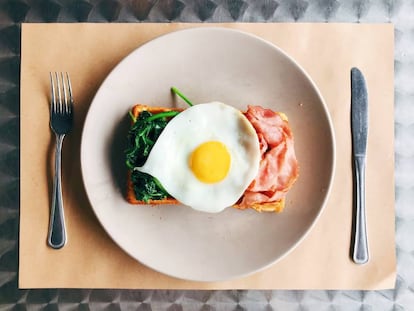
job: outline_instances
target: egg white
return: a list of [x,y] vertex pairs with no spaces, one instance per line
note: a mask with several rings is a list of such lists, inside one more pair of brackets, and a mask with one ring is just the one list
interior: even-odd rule
[[[185,110],[173,118],[160,135],[152,149],[144,166],[136,169],[156,177],[168,193],[183,204],[204,212],[219,212],[236,203],[258,172],[260,160],[260,147],[256,132],[251,124],[239,110],[219,102],[195,105]],[[220,141],[226,146],[231,156],[231,164],[230,169],[225,179],[217,183],[210,184],[204,183],[197,179],[189,167],[189,157],[196,147],[207,141]]]

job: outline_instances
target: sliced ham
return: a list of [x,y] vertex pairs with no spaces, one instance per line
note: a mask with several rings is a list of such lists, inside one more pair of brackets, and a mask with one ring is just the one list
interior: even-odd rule
[[257,133],[263,135],[263,136],[270,148],[277,146],[284,138],[284,131],[286,127],[285,122],[278,113],[273,112],[272,110],[263,108],[259,106],[248,106],[248,110],[246,111],[245,115],[255,129]]
[[257,106],[249,106],[245,114],[248,119],[256,130],[259,139],[261,154],[261,160],[259,170],[257,175],[245,192],[240,203],[241,207],[244,208],[256,204],[279,201],[285,197],[287,192],[292,186],[298,175],[298,165],[294,149],[293,137],[288,122],[281,117],[277,112]]

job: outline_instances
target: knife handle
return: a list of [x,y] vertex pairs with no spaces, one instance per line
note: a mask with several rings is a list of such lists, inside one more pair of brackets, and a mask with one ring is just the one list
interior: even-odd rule
[[360,264],[365,264],[369,259],[366,225],[365,204],[365,157],[357,156],[354,158],[355,170],[356,201],[355,214],[355,232],[354,239],[353,252],[352,256],[355,263]]

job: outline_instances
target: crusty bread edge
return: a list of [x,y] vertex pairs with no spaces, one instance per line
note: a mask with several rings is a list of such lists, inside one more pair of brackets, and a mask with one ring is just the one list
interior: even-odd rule
[[[173,198],[168,198],[161,200],[150,200],[147,202],[137,200],[134,192],[133,185],[131,178],[131,171],[128,171],[127,176],[127,180],[126,199],[129,203],[133,204],[142,205],[163,205],[180,204],[177,200]],[[285,203],[285,198],[274,202],[258,203],[252,204],[251,208],[252,208],[259,212],[280,212],[284,209]],[[138,105],[133,106],[131,110],[132,115],[137,118],[142,111],[148,111],[154,114],[172,110],[177,111],[182,111],[182,108],[172,108],[152,106],[145,105],[141,104],[136,104]],[[233,207],[241,210],[246,209],[237,204],[236,203]],[[286,118],[285,114],[281,114],[282,118]]]

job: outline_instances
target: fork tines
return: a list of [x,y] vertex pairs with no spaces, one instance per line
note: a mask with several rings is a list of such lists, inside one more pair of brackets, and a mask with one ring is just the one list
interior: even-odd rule
[[69,74],[67,72],[63,73],[54,72],[54,73],[50,72],[51,94],[51,110],[56,113],[60,113],[64,114],[71,113],[73,103],[72,90]]

